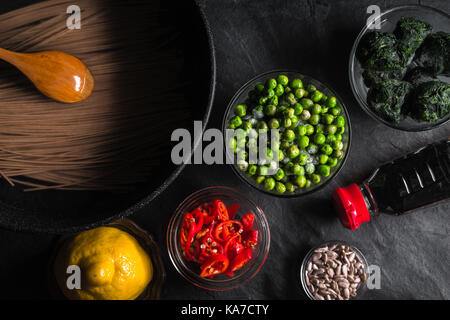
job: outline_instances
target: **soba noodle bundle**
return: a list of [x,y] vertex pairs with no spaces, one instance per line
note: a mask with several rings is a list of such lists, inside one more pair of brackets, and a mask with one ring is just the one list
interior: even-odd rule
[[[78,190],[121,190],[142,181],[161,165],[161,156],[167,152],[172,130],[185,124],[190,117],[183,93],[180,72],[183,67],[183,59],[175,44],[179,36],[169,25],[163,26],[160,17],[161,11],[157,1],[69,0],[51,0],[14,11],[0,16],[0,46],[12,50],[22,52],[33,52],[47,50],[61,50],[80,58],[91,70],[95,78],[95,89],[91,97],[81,103],[65,104],[55,102],[41,95],[19,71],[4,62],[0,62],[0,175],[12,185],[21,184],[27,190],[57,189]],[[65,10],[74,3],[81,8],[81,29],[67,29],[66,22],[69,16]]]

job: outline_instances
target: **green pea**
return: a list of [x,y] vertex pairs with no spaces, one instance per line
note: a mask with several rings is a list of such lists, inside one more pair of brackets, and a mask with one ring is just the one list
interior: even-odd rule
[[297,135],[301,136],[305,136],[307,131],[306,126],[301,125],[297,127],[296,130]]
[[284,119],[283,120],[283,124],[282,124],[284,128],[288,128],[292,126],[292,122],[290,118],[286,118]]
[[294,106],[294,115],[300,116],[299,115],[302,113],[303,109],[302,105],[300,103],[296,103]]
[[292,126],[290,126],[295,128],[297,125],[298,121],[298,117],[296,115],[292,115],[294,116],[290,117],[291,123],[292,121]]
[[286,191],[290,193],[291,193],[295,192],[295,188],[296,189],[294,185],[290,182],[288,182],[284,185],[286,186]]
[[260,83],[257,83],[255,86],[256,91],[261,93],[262,91],[263,93],[265,86],[264,88],[264,84]]
[[281,182],[277,182],[275,186],[276,191],[280,194],[281,194],[285,193],[286,189],[286,186]]
[[235,118],[232,118],[231,122],[235,127],[236,128],[237,128],[242,125],[242,121],[241,117],[237,116],[233,117]]
[[294,164],[294,166],[292,170],[292,173],[295,175],[305,175],[305,171],[304,167],[299,164]]
[[270,119],[268,125],[270,129],[278,129],[280,126],[278,119],[274,118]]
[[255,180],[256,183],[258,184],[262,184],[265,180],[266,177],[264,176],[258,176]]
[[312,93],[318,89],[314,86],[315,85],[309,84],[307,87],[307,91],[311,93]]
[[328,135],[327,136],[326,143],[331,145],[334,142],[332,141],[336,141],[336,136],[334,134],[330,134]]
[[252,165],[249,166],[248,170],[248,174],[252,176],[256,174],[258,169],[257,165],[252,164]]
[[330,113],[334,116],[338,116],[341,112],[340,108],[338,107],[334,107],[330,109]]
[[329,156],[328,158],[328,155],[324,154],[320,154],[318,158],[319,163],[322,164],[326,164],[328,160]]
[[240,104],[236,106],[234,112],[236,116],[243,117],[246,115],[246,109],[247,109],[246,105]]
[[278,161],[282,161],[285,157],[285,156],[282,150],[278,150]]
[[287,102],[292,105],[294,105],[297,101],[294,94],[292,93],[288,93],[286,97]]
[[293,159],[297,157],[298,155],[299,157],[300,152],[299,148],[295,145],[293,145],[289,148],[288,157],[291,159]]
[[273,105],[277,106],[279,102],[278,98],[276,95],[270,98],[268,103]]
[[323,164],[319,166],[317,170],[319,175],[323,176],[324,177],[328,177],[330,174],[330,167],[327,165]]
[[293,89],[302,88],[303,86],[303,84],[301,80],[297,78],[296,78],[292,80],[290,85],[292,88]]
[[334,155],[332,156],[338,159],[342,159],[344,155],[344,154],[342,150],[335,150],[332,154]]
[[316,174],[312,174],[311,177],[312,182],[315,184],[319,184],[321,180],[320,175]]
[[258,124],[258,128],[259,130],[264,132],[268,130],[268,126],[266,122],[264,121],[260,121]]
[[276,184],[275,180],[271,177],[270,177],[266,179],[265,178],[264,184],[264,188],[269,191],[273,190]]
[[265,106],[264,110],[264,114],[267,116],[271,116],[275,115],[276,111],[276,106],[271,104],[269,104]]
[[306,121],[310,119],[311,117],[311,113],[307,110],[303,110],[300,116],[301,120]]
[[337,134],[335,135],[336,139],[337,140],[341,141],[342,139],[342,135],[341,134]]
[[275,89],[275,94],[276,96],[280,96],[283,95],[284,91],[283,85],[279,84],[275,87],[274,91]]
[[261,176],[266,176],[268,173],[268,167],[263,165],[264,166],[259,166],[258,169],[258,175]]
[[307,179],[306,181],[305,188],[309,188],[311,185],[311,180]]
[[268,89],[266,92],[266,96],[269,98],[271,98],[275,96],[275,92],[274,89]]
[[334,150],[342,150],[343,148],[343,142],[339,140],[336,140],[336,141],[331,144],[333,145],[331,145]]
[[284,167],[284,171],[289,174],[292,174],[293,166],[294,168],[294,163],[292,162],[288,162]]
[[312,113],[315,114],[320,114],[322,109],[321,105],[317,104],[314,104],[313,108],[312,106]]
[[335,167],[337,165],[338,159],[331,157],[329,157],[327,163],[330,167]]
[[345,132],[345,128],[343,125],[342,127],[338,127],[337,129],[337,133],[340,134],[344,133]]
[[308,147],[309,143],[309,137],[307,136],[301,136],[299,137],[297,142],[300,148],[305,149]]
[[299,88],[295,89],[294,93],[296,98],[299,99],[303,98],[307,92],[302,88]]
[[338,116],[335,120],[335,125],[338,127],[344,127],[345,125],[345,118],[342,116]]
[[318,102],[322,99],[323,95],[320,91],[316,90],[312,93],[311,98],[311,100],[315,101],[313,102]]
[[312,154],[316,154],[318,151],[318,146],[316,144],[310,143],[306,150],[308,153]]
[[315,133],[324,133],[324,126],[322,124],[318,124],[315,128]]
[[265,96],[261,96],[263,97],[260,97],[258,101],[260,105],[265,105],[267,102],[269,98]]
[[306,165],[308,159],[308,155],[304,153],[301,153],[297,159],[297,162],[298,164],[303,166]]
[[268,160],[272,160],[273,158],[273,152],[270,148],[266,148],[266,156]]
[[321,148],[321,152],[324,154],[329,156],[330,155],[333,153],[333,148],[328,144],[324,144]]
[[242,159],[237,162],[237,166],[240,171],[245,171],[243,172],[247,171],[249,163],[248,165],[248,162],[246,160],[242,160]]
[[284,89],[285,94],[289,93],[293,90],[288,86],[286,86]]
[[328,101],[328,95],[327,97],[324,93],[320,101],[320,102],[322,105],[326,105],[327,99]]
[[335,107],[336,103],[336,98],[333,96],[332,96],[328,98],[327,102],[327,106],[330,108],[331,108]]
[[275,79],[271,78],[270,78],[266,80],[265,87],[267,90],[272,89],[274,89],[277,85],[277,81]]
[[334,116],[330,114],[323,114],[321,118],[322,122],[323,123],[327,125],[332,124],[334,119]]
[[281,146],[282,148],[286,150],[289,149],[293,142],[291,141],[282,141]]
[[309,123],[312,125],[317,125],[320,121],[320,115],[316,114],[315,114],[311,115],[311,116],[309,120]]
[[311,124],[307,124],[306,127],[307,132],[306,135],[308,135],[308,136],[313,134],[315,129],[314,128]]
[[314,106],[314,102],[310,99],[306,98],[304,98],[300,100],[300,102],[304,109],[309,109],[313,107]]
[[306,174],[310,175],[314,173],[315,169],[315,168],[314,164],[310,163],[307,163],[305,166],[305,170]]
[[280,168],[279,168],[277,172],[275,173],[274,178],[279,181],[280,180],[283,178],[284,178],[285,174],[284,170]]
[[303,175],[299,175],[301,176],[296,177],[295,182],[300,188],[303,188],[305,186],[307,178]]
[[322,109],[321,112],[322,114],[326,114],[328,112],[329,108],[322,105]]
[[323,144],[325,143],[326,139],[325,135],[321,133],[316,133],[314,136],[314,143],[318,144],[319,145]]
[[236,127],[235,126],[231,121],[231,119],[229,125],[228,123],[228,128],[231,129],[235,129]]
[[285,86],[287,85],[289,81],[287,76],[283,75],[279,75],[277,79],[277,82],[282,85]]
[[280,115],[284,115],[285,112],[287,108],[286,106],[279,105],[277,109],[277,114]]
[[334,135],[336,133],[337,129],[338,128],[334,125],[329,125],[325,128],[325,132],[329,135]]
[[290,118],[295,115],[295,109],[293,108],[288,107],[290,108],[286,108],[284,112],[285,117]]
[[242,129],[248,132],[248,131],[252,129],[252,124],[250,122],[246,121],[244,121],[242,125]]

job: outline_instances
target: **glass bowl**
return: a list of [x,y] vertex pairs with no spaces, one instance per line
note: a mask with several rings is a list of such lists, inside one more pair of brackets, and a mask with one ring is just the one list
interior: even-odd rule
[[[176,270],[187,280],[191,283],[204,289],[219,291],[227,290],[238,287],[252,278],[257,274],[263,265],[269,252],[270,244],[270,232],[268,223],[264,213],[260,207],[241,193],[229,187],[215,186],[197,191],[189,196],[179,205],[170,221],[167,232],[167,245],[169,256]],[[258,243],[253,249],[253,258],[241,269],[235,272],[233,277],[223,274],[216,275],[213,279],[200,277],[200,265],[194,262],[190,262],[185,260],[182,254],[183,250],[180,245],[179,240],[180,227],[185,214],[192,211],[202,204],[217,199],[221,199],[227,206],[238,203],[240,206],[235,216],[238,220],[244,214],[249,212],[254,213],[255,217],[253,229],[258,231]]]
[[[349,247],[350,251],[354,252],[363,266],[364,272],[364,277],[366,277],[368,273],[367,271],[368,265],[367,261],[365,257],[360,250],[353,246],[343,241],[328,241],[313,248],[307,253],[302,262],[300,270],[300,279],[303,289],[308,297],[312,300],[319,300],[311,291],[307,284],[306,277],[308,265],[312,260],[313,255],[315,254],[317,249],[327,246],[330,248],[333,246],[345,246]],[[357,288],[356,296],[351,296],[350,299],[357,299],[361,297],[365,292],[367,288],[366,283],[367,279],[364,279]]]
[[[165,271],[161,253],[158,246],[149,233],[130,220],[125,218],[121,218],[104,226],[117,228],[130,234],[134,237],[149,256],[153,267],[153,278],[136,300],[159,300],[161,291],[165,278]],[[67,299],[59,288],[56,279],[54,271],[55,260],[60,249],[75,236],[73,235],[66,235],[57,240],[52,251],[52,256],[48,269],[48,281],[53,298],[58,299]]]
[[[322,82],[308,76],[295,71],[279,70],[276,70],[263,73],[253,78],[243,85],[236,93],[231,100],[226,110],[222,125],[222,132],[226,141],[226,134],[227,124],[234,115],[234,107],[239,104],[243,103],[247,98],[250,91],[254,88],[257,83],[263,83],[270,78],[276,78],[281,74],[285,75],[290,79],[297,78],[301,79],[304,85],[312,84],[325,95],[336,97],[337,101],[336,105],[342,109],[341,115],[345,118],[345,131],[342,135],[343,149],[343,158],[339,160],[336,166],[331,168],[330,175],[326,178],[322,178],[319,184],[313,184],[308,188],[297,188],[295,192],[291,193],[286,192],[282,194],[276,192],[276,190],[268,191],[264,188],[262,184],[257,184],[254,179],[247,177],[245,173],[238,168],[236,163],[231,165],[235,174],[252,187],[267,194],[284,198],[296,197],[310,193],[323,187],[336,176],[343,166],[347,158],[351,143],[351,128],[350,117],[341,97],[328,86]],[[224,141],[226,147],[228,142]]]
[[[363,36],[367,33],[371,31],[366,24],[357,37],[352,48],[349,61],[349,77],[352,90],[356,99],[364,111],[375,120],[395,129],[415,132],[429,130],[443,125],[450,120],[450,114],[444,118],[435,122],[423,122],[415,120],[408,116],[397,124],[391,123],[378,116],[367,104],[367,94],[369,89],[365,84],[362,76],[363,70],[356,56],[356,51]],[[450,16],[443,12],[433,8],[417,5],[410,5],[392,8],[382,13],[380,17],[381,32],[392,32],[400,18],[406,16],[416,18],[431,24],[433,27],[432,33],[440,31],[450,32]],[[448,82],[448,77],[442,76],[437,77],[444,82]],[[416,66],[415,62],[411,62],[409,68]]]

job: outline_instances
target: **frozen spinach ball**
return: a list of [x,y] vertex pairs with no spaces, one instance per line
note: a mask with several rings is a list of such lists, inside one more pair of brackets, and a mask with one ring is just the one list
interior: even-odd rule
[[407,95],[411,88],[411,84],[405,81],[393,80],[388,79],[374,85],[368,92],[367,98],[369,105],[374,112],[386,121],[393,123],[399,123],[402,117],[402,107]]
[[434,122],[447,116],[450,112],[450,85],[440,81],[430,81],[422,84],[415,90],[410,109],[411,116],[415,119],[430,122]]

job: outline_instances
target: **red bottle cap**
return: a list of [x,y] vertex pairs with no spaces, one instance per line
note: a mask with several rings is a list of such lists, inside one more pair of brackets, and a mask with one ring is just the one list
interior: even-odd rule
[[359,228],[360,224],[366,222],[370,220],[370,215],[363,196],[359,188],[355,183],[349,186],[344,188],[338,188],[333,192],[333,196],[334,204],[336,210],[344,227],[348,228],[352,230]]

